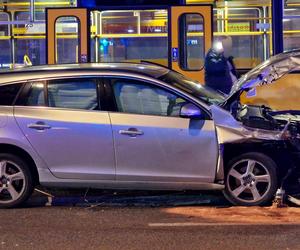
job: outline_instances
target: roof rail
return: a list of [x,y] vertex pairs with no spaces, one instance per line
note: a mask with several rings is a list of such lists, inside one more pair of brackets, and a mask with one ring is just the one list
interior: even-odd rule
[[147,64],[159,66],[167,69],[171,70],[169,67],[161,64],[146,60],[141,60],[140,62],[143,64]]

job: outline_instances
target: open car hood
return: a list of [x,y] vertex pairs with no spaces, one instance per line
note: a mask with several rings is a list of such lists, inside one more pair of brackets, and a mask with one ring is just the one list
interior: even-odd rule
[[251,90],[259,86],[264,85],[271,84],[275,81],[287,74],[291,72],[296,70],[300,70],[300,50],[292,50],[294,51],[285,52],[272,57],[266,61],[265,61],[244,75],[238,80],[234,84],[230,93],[226,101],[230,100],[235,99],[242,94],[242,92]]

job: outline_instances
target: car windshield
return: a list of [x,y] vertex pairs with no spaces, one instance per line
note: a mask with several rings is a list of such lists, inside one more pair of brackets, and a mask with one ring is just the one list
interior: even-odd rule
[[158,78],[161,80],[188,93],[194,96],[195,97],[200,99],[208,104],[217,104],[221,103],[225,100],[226,96],[222,93],[214,90],[206,86],[201,84],[197,81],[188,78],[181,74],[174,71],[169,71],[168,73]]

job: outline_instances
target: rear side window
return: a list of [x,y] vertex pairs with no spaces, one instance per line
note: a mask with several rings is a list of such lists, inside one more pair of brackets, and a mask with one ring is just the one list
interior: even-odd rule
[[67,79],[65,80],[56,80],[48,82],[48,101],[49,107],[54,107],[74,109],[95,110],[99,109],[97,90],[97,83],[92,79],[82,79],[78,80],[74,79]]
[[17,83],[19,84],[12,84],[0,86],[0,105],[4,106],[8,106],[12,105],[16,97],[22,86],[22,83]]
[[40,81],[35,82],[30,84],[27,91],[25,91],[25,97],[22,98],[21,105],[30,106],[45,106],[61,108],[73,109],[94,110],[98,110],[100,107],[98,99],[98,85],[96,79],[64,79],[62,80],[52,80],[48,82]]
[[26,101],[25,106],[45,106],[45,98],[44,87],[44,83],[42,82],[34,82],[36,83],[32,83],[31,87],[28,93],[28,96]]

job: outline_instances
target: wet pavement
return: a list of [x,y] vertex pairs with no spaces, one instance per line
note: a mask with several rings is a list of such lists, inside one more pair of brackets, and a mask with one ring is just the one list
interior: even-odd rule
[[49,201],[46,196],[35,193],[25,208],[0,210],[1,219],[0,228],[0,249],[173,249],[300,249],[300,208],[294,207],[281,208],[271,207],[232,207],[226,202],[221,193],[175,192],[127,192],[107,190],[106,191],[86,190],[45,190],[55,196],[50,200],[51,206],[45,206]]

